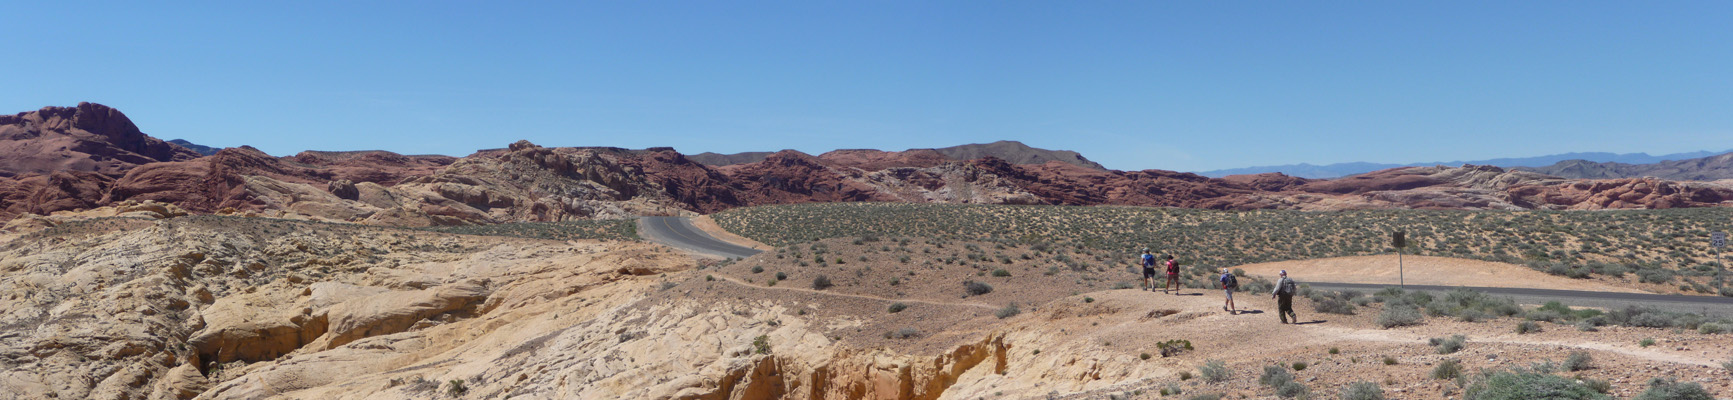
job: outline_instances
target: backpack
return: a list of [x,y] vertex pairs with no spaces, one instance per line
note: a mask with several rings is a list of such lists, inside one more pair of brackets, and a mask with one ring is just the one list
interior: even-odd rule
[[1278,294],[1290,296],[1294,295],[1297,291],[1295,280],[1284,278],[1278,285]]
[[1174,261],[1170,259],[1166,261],[1167,273],[1172,274],[1178,274],[1179,272],[1178,264]]
[[1237,282],[1237,277],[1232,274],[1224,274],[1221,279],[1222,280],[1223,288],[1229,289],[1233,289],[1238,287]]
[[1142,255],[1142,265],[1147,268],[1153,268],[1155,263],[1154,256],[1146,253]]

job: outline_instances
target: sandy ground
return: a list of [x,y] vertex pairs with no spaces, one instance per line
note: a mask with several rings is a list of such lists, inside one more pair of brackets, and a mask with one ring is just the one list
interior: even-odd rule
[[698,229],[720,240],[733,244],[763,251],[775,249],[774,247],[743,237],[728,231],[720,227],[711,217],[706,215],[691,218],[692,225]]
[[[1403,278],[1406,284],[1456,286],[1532,288],[1637,293],[1647,293],[1633,288],[1616,286],[1593,280],[1582,280],[1550,275],[1517,265],[1485,261],[1439,257],[1404,255],[1401,259]],[[1398,284],[1398,261],[1396,255],[1378,255],[1300,260],[1240,265],[1249,274],[1274,279],[1280,270],[1287,270],[1292,278],[1300,282],[1314,281],[1323,282],[1375,284]]]

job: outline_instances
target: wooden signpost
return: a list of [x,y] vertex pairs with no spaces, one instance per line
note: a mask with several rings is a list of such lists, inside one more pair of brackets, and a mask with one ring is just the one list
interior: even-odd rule
[[1402,263],[1402,250],[1406,245],[1405,236],[1405,232],[1400,230],[1392,232],[1392,246],[1397,249],[1399,266],[1399,286],[1405,286],[1405,280]]

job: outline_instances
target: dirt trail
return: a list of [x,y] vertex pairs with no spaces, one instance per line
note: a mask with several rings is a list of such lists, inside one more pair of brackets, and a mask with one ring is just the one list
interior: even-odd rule
[[1527,288],[1634,293],[1648,293],[1643,291],[1593,280],[1573,279],[1551,275],[1513,264],[1455,258],[1407,255],[1401,257],[1401,278],[1399,276],[1397,255],[1386,255],[1343,257],[1250,264],[1239,266],[1249,274],[1275,278],[1280,270],[1287,270],[1297,281],[1379,284],[1396,284],[1400,279],[1408,284],[1425,285]]
[[[1470,342],[1553,346],[1610,352],[1660,362],[1716,367],[1720,365],[1716,361],[1702,357],[1644,349],[1635,349],[1625,346],[1589,340],[1560,341],[1556,340],[1539,340],[1527,339],[1513,335],[1500,335],[1496,336],[1476,336],[1468,338]],[[1360,329],[1347,327],[1315,325],[1308,329],[1311,337],[1324,340],[1349,340],[1408,344],[1427,341],[1426,337],[1413,332],[1375,329]]]
[[874,296],[832,292],[795,287],[771,287],[752,284],[731,276],[723,275],[715,275],[730,283],[757,289],[793,291],[830,296],[845,297],[888,302],[895,302],[914,303],[943,306],[962,306],[989,309],[998,309],[991,305],[979,303],[949,302],[942,302],[904,298],[896,299]]

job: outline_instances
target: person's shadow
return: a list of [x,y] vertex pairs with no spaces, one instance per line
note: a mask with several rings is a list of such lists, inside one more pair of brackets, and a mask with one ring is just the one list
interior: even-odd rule
[[1174,295],[1185,296],[1203,296],[1204,294],[1200,292],[1194,292],[1192,293],[1177,293]]
[[1328,322],[1325,320],[1311,320],[1313,321],[1303,322],[1296,322],[1295,325],[1317,324]]
[[1235,311],[1232,315],[1249,314],[1263,314],[1265,311],[1254,309],[1243,309]]

